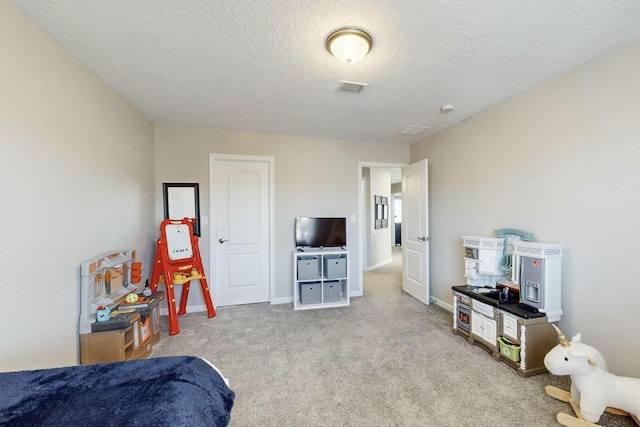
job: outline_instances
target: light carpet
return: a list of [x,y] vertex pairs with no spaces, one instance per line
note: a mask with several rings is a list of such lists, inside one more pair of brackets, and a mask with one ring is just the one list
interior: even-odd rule
[[[572,414],[570,406],[547,395],[543,387],[549,384],[568,390],[570,379],[546,374],[524,378],[504,363],[494,360],[486,351],[451,332],[452,314],[433,304],[427,307],[402,291],[400,263],[396,254],[393,263],[364,275],[364,297],[352,298],[350,307],[300,311],[294,311],[291,304],[280,305],[258,304],[217,308],[217,317],[209,319],[204,312],[179,316],[180,334],[168,337],[168,325],[163,317],[162,339],[155,347],[152,357],[183,355],[201,356],[214,363],[229,380],[236,397],[230,426],[557,426],[555,415],[561,411]],[[620,416],[605,415],[600,422],[604,425],[635,426],[630,420]]]

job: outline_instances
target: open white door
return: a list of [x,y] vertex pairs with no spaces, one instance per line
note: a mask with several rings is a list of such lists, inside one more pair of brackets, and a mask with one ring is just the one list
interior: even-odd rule
[[429,305],[429,277],[428,194],[428,160],[424,159],[403,168],[403,181],[402,190],[403,200],[402,221],[403,225],[402,236],[403,264],[403,290],[425,304]]
[[211,272],[209,276],[213,278],[214,304],[221,306],[266,302],[270,300],[271,256],[273,181],[273,158],[268,157],[210,154],[211,224]]

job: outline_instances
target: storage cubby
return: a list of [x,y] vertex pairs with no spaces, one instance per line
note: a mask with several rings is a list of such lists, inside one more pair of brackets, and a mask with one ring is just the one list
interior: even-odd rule
[[547,317],[541,317],[530,319],[523,318],[499,309],[501,319],[500,326],[498,333],[498,339],[506,338],[519,353],[516,361],[500,349],[500,351],[493,354],[495,358],[501,360],[517,370],[520,375],[524,377],[541,374],[547,372],[544,362],[544,357],[557,343],[557,335]]
[[120,361],[127,361],[140,357],[136,354],[135,341],[136,329],[138,326],[137,322],[126,328],[80,335],[81,364],[87,364],[104,363]]
[[[133,324],[125,328],[80,335],[80,342],[81,364],[86,364],[105,363],[147,358],[152,353],[152,345],[159,340],[159,329],[154,336],[150,324],[144,325],[140,320],[136,320]],[[144,340],[145,331],[148,331],[149,336]]]
[[296,250],[293,255],[294,310],[300,310],[346,306],[350,305],[349,290],[349,255],[347,251],[306,251],[302,252]]

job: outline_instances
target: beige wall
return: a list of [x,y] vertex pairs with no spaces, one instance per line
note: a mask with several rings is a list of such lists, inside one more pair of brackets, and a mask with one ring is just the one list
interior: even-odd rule
[[[200,187],[201,215],[209,216],[209,153],[267,156],[275,157],[275,295],[279,302],[292,301],[292,265],[291,254],[294,247],[293,225],[295,216],[343,216],[347,218],[347,245],[351,255],[352,292],[362,292],[358,270],[358,223],[350,223],[351,215],[358,215],[358,162],[384,162],[407,163],[409,155],[409,147],[388,144],[362,143],[325,139],[295,137],[291,136],[206,129],[202,128],[157,125],[156,130],[156,222],[158,227],[163,218],[162,199],[162,182],[198,182]],[[200,244],[205,270],[209,272],[210,240],[210,227],[215,219],[209,217],[209,225],[203,225]],[[201,292],[193,291],[189,296],[189,307],[203,306]]]
[[637,269],[637,240],[640,235],[638,184],[640,176],[640,43],[636,43],[485,111],[471,119],[413,145],[411,149],[411,161],[429,158],[430,181],[431,289],[436,298],[451,304],[450,286],[463,282],[463,255],[460,236],[470,234],[492,236],[495,229],[509,227],[534,232],[539,242],[564,243],[562,298],[564,315],[559,325],[568,336],[581,331],[584,341],[599,349],[605,356],[612,372],[640,377],[640,361],[637,357],[640,339],[637,329],[640,298]]
[[0,287],[0,371],[72,365],[78,363],[79,267],[82,261],[109,251],[131,248],[137,249],[141,258],[149,258],[153,226],[153,125],[30,21],[9,2],[0,2],[0,123]]

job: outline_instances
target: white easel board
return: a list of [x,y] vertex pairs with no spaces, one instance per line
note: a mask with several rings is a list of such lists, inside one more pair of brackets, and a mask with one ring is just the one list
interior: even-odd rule
[[170,260],[177,260],[193,258],[193,250],[191,242],[191,237],[189,228],[187,224],[167,224],[165,227],[165,231],[168,254]]

